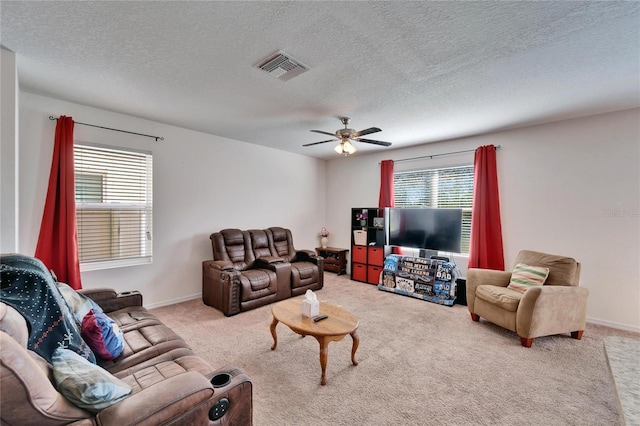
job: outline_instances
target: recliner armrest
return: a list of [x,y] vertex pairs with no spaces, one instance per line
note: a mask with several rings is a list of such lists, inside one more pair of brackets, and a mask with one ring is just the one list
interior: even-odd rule
[[314,257],[317,256],[316,252],[312,250],[308,250],[302,249],[304,250],[299,250],[296,252],[296,256],[310,257]]
[[241,286],[239,277],[241,273],[233,268],[232,262],[226,261],[215,261],[210,260],[202,262],[202,297],[205,304],[212,306],[221,311],[227,316],[234,315],[240,312],[240,298]]
[[520,337],[530,338],[572,331],[584,330],[586,322],[586,314],[588,294],[588,289],[574,286],[545,285],[531,287],[525,292],[519,304],[516,314],[516,329]]
[[90,298],[98,303],[104,300],[109,300],[114,298],[118,295],[115,290],[110,288],[97,288],[93,289],[84,289],[76,290],[80,293]]
[[[264,257],[256,259],[253,268],[268,270],[275,272],[277,281],[276,290],[276,300],[282,300],[291,297],[291,263],[287,262],[284,262],[282,258],[274,257]],[[272,260],[269,263],[266,259]]]
[[129,425],[144,424],[161,424],[168,423],[170,419],[178,418],[188,411],[198,409],[202,403],[213,397],[214,389],[206,377],[196,372],[187,372],[169,378],[138,392],[115,404],[99,412],[96,417],[99,424]]
[[143,306],[143,298],[141,293],[137,291],[128,291],[120,293],[116,293],[113,289],[105,288],[100,288],[96,289],[84,289],[78,290],[79,293],[88,297],[94,301],[102,308],[105,313],[111,312],[128,307],[139,306]]
[[319,261],[325,261],[322,257],[317,255],[315,251],[309,250],[298,250],[292,262],[303,261],[314,262],[317,266]]
[[510,281],[511,276],[511,272],[476,268],[469,268],[467,272],[466,283],[466,287],[467,305],[470,313],[474,313],[476,288],[480,285],[493,285],[503,287],[507,287]]
[[588,289],[574,286],[548,285],[543,285],[541,286],[533,286],[525,291],[519,304],[519,310],[524,308],[525,310],[528,306],[532,307],[546,298],[559,296],[569,298],[573,296],[588,296]]
[[211,260],[209,261],[205,261],[208,267],[219,270],[230,271],[234,269],[233,263],[229,261],[225,261],[221,260],[219,261]]
[[467,289],[471,285],[474,289],[479,285],[492,285],[505,287],[509,284],[511,276],[511,272],[476,268],[470,268],[467,272],[466,283],[467,281]]

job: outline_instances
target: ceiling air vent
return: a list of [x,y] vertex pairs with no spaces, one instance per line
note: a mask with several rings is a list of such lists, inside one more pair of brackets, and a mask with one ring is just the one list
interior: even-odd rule
[[309,68],[293,58],[285,52],[278,51],[258,63],[256,67],[281,80],[286,81],[304,72],[308,71]]

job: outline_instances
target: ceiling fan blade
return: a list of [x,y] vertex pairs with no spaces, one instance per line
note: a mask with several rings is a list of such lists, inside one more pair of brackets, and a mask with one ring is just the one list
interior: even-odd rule
[[326,131],[314,130],[309,130],[312,132],[328,135],[336,137],[334,133],[324,132]]
[[355,139],[356,141],[361,142],[379,145],[384,146],[389,146],[393,145],[389,142],[380,141],[367,139],[363,139],[359,138],[360,139]]
[[318,142],[310,143],[302,145],[303,147],[315,145],[330,142],[337,140],[335,139],[329,139],[331,140],[327,140]]
[[379,132],[382,130],[381,129],[376,127],[373,127],[352,133],[351,136],[353,138],[357,138],[357,137],[373,133]]

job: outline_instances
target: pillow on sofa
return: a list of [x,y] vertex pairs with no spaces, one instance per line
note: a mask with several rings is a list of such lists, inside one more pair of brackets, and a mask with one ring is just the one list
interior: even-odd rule
[[90,298],[81,293],[78,292],[65,283],[56,282],[57,287],[74,314],[78,324],[81,324],[85,315],[92,309],[96,312],[103,312],[102,308],[94,301]]
[[542,286],[548,277],[549,272],[549,268],[533,266],[522,263],[518,263],[513,270],[510,281],[507,287],[510,289],[523,293],[529,288],[533,286]]
[[81,331],[81,335],[83,339],[97,356],[103,359],[108,360],[114,359],[122,353],[124,346],[123,334],[116,323],[110,318],[102,312],[96,312],[92,309],[82,318]]
[[74,352],[63,348],[59,348],[54,351],[52,359],[54,381],[59,391],[70,401],[79,407],[95,413],[127,397],[132,391],[131,387],[102,368],[93,364]]

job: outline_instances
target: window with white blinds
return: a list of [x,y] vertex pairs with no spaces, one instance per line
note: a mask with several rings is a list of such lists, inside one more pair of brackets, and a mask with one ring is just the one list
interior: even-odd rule
[[77,144],[74,149],[76,208],[79,254],[81,270],[92,270],[148,263],[152,262],[152,155],[148,153]]
[[462,208],[462,254],[468,254],[470,237],[474,176],[474,166],[469,166],[447,168],[394,173],[394,199],[395,207]]

